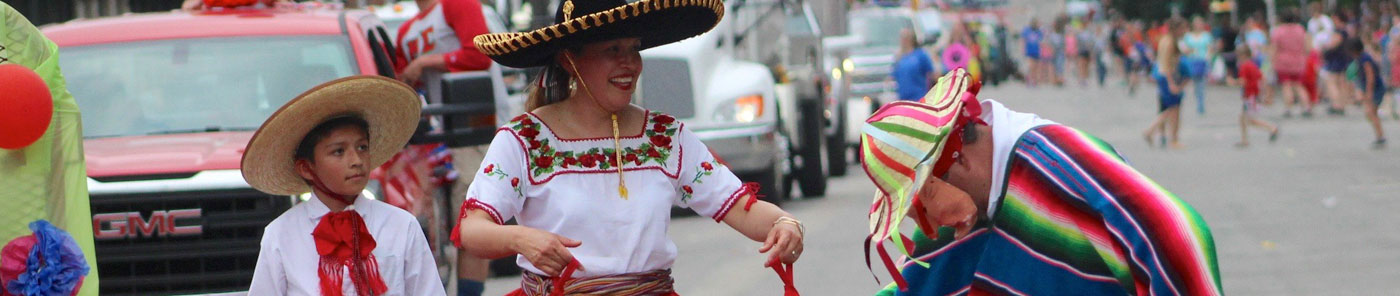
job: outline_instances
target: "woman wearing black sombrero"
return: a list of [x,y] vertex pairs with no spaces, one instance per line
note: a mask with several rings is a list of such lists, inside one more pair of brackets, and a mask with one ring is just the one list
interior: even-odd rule
[[[554,25],[529,32],[480,35],[474,39],[477,48],[499,63],[511,67],[544,67],[525,108],[532,111],[514,119],[498,131],[468,192],[455,240],[475,255],[490,258],[518,255],[517,263],[526,271],[518,295],[568,294],[627,295],[673,295],[670,268],[676,257],[676,248],[666,235],[672,206],[686,207],[725,224],[763,245],[758,250],[769,254],[767,265],[779,270],[791,294],[790,265],[802,254],[802,224],[778,207],[756,199],[757,185],[741,183],[684,124],[670,116],[629,104],[643,65],[638,51],[699,35],[714,27],[723,16],[724,4],[719,0],[643,0],[629,4],[622,0],[564,0],[558,9]],[[514,217],[519,226],[504,225]]]

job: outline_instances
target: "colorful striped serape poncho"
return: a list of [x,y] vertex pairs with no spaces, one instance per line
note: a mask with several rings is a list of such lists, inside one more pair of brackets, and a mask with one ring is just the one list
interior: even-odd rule
[[939,240],[933,240],[916,231],[914,256],[930,265],[926,268],[912,262],[904,263],[900,272],[909,282],[909,289],[901,292],[893,283],[876,295],[1223,295],[1213,238],[1203,219],[1189,206],[1128,165],[1109,145],[1094,137],[1063,125],[1044,125],[1023,134],[1010,155],[1000,207],[989,221],[984,221],[964,238],[952,242],[949,228],[940,229]]

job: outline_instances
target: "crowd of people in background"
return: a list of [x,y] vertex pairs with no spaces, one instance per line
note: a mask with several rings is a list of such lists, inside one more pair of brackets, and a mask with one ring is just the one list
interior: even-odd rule
[[1350,107],[1362,112],[1375,136],[1370,145],[1378,150],[1387,144],[1380,117],[1400,119],[1396,99],[1400,94],[1389,92],[1387,86],[1400,83],[1400,68],[1391,64],[1400,60],[1400,9],[1391,1],[1364,1],[1356,6],[1325,7],[1321,2],[1310,3],[1305,7],[1280,7],[1275,20],[1268,20],[1263,12],[1243,15],[1233,21],[1228,14],[1178,16],[1163,20],[1129,20],[1111,12],[1104,16],[1087,15],[1074,17],[1062,15],[1045,22],[1034,18],[1018,34],[1024,80],[1029,86],[1077,84],[1082,87],[1094,82],[1103,87],[1108,73],[1119,73],[1132,96],[1143,83],[1156,87],[1159,100],[1158,116],[1143,134],[1149,145],[1183,148],[1177,137],[1181,119],[1180,106],[1187,95],[1195,98],[1195,110],[1198,115],[1206,114],[1207,85],[1221,85],[1240,88],[1242,107],[1240,115],[1241,139],[1236,145],[1243,148],[1249,145],[1247,127],[1253,126],[1267,131],[1271,142],[1277,139],[1279,126],[1260,119],[1261,108],[1281,104],[1281,117],[1313,118],[1315,109],[1324,108],[1327,116],[1344,117]]

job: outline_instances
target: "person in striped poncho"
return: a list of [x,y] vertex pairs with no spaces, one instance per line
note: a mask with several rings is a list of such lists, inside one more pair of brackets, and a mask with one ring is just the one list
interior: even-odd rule
[[[994,100],[976,100],[977,87],[968,82],[964,71],[955,71],[942,78],[923,101],[891,104],[868,119],[862,134],[863,167],[879,189],[871,211],[871,235],[868,239],[896,280],[876,295],[1223,295],[1213,238],[1204,220],[1190,206],[1127,164],[1109,144],[1084,132],[1025,113],[1013,112]],[[911,236],[901,234],[898,227],[906,215],[919,225]],[[905,257],[896,264],[885,251],[885,243],[892,243]]]

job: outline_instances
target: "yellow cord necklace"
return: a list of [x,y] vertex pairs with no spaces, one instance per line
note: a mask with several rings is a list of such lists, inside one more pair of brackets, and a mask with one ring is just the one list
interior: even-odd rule
[[[624,160],[621,153],[619,124],[618,121],[618,116],[615,112],[611,114],[613,140],[614,138],[615,156],[616,162],[614,163],[617,170],[618,178],[618,193],[622,199],[628,200],[628,191],[625,185],[625,181],[623,177],[623,168]],[[602,107],[585,82],[580,78],[576,81],[585,88],[585,92],[595,104],[598,104],[601,110]],[[570,56],[566,54],[566,58],[569,59],[570,67],[574,70],[575,74],[581,76]]]

